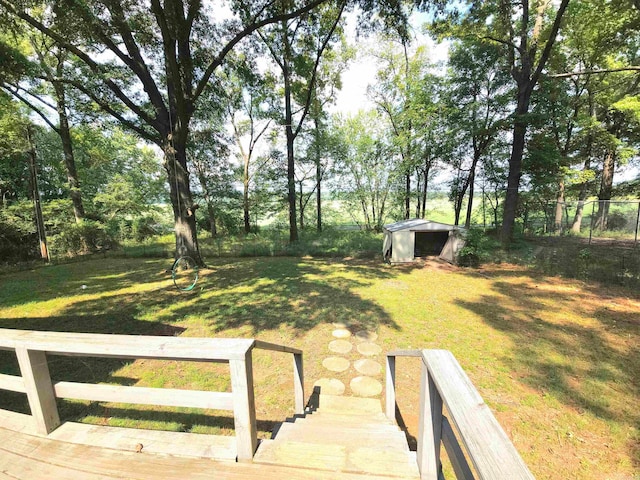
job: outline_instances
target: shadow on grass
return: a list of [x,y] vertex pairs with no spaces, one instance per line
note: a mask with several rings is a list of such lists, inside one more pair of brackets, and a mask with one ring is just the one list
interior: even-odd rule
[[[68,412],[69,419],[77,418],[81,420],[84,416],[93,416],[132,424],[140,421],[140,428],[163,429],[182,432],[191,432],[194,428],[198,430],[215,429],[234,431],[234,423],[233,412],[206,411],[192,412],[169,410],[159,407],[152,410],[145,410],[123,405],[113,406],[98,402],[93,402],[88,406],[71,402],[59,401],[59,410]],[[266,432],[271,432],[279,422],[275,420],[256,419],[257,431]]]
[[[144,287],[143,279],[150,284],[167,279],[163,271],[158,273],[160,263],[142,264],[141,272],[131,273],[114,271],[114,267],[92,272],[93,278],[103,278],[105,282],[88,287],[93,294],[102,290],[106,295],[84,299],[80,296],[68,302],[56,316],[42,321],[46,328],[39,324],[38,320],[11,319],[0,323],[0,327],[84,332],[151,334],[175,334],[174,332],[150,333],[135,327],[141,317],[154,319],[140,324],[160,322],[168,325],[191,318],[217,332],[249,326],[253,336],[285,325],[301,335],[320,324],[341,321],[365,328],[375,328],[380,325],[400,329],[384,309],[374,302],[362,298],[353,290],[367,285],[376,279],[393,277],[395,273],[376,262],[362,261],[339,262],[282,258],[253,258],[249,259],[223,260],[202,272],[201,278],[193,292],[181,293],[168,284],[140,292],[117,293],[134,282]],[[40,301],[40,295],[37,291],[30,301]],[[68,282],[82,282],[71,277]],[[96,327],[94,318],[100,318]]]
[[7,308],[35,302],[40,302],[77,296],[103,294],[138,285],[142,285],[170,279],[170,274],[165,271],[171,268],[170,260],[128,259],[100,259],[94,258],[86,261],[60,265],[40,266],[32,270],[8,273],[0,276],[0,291],[4,293],[0,297],[0,308]]
[[[549,392],[558,401],[579,411],[587,411],[599,418],[632,426],[640,424],[640,411],[632,406],[640,395],[640,385],[637,373],[640,369],[640,351],[632,346],[640,332],[640,318],[611,310],[606,304],[607,296],[598,286],[584,286],[581,291],[598,296],[590,301],[602,305],[588,315],[597,320],[598,325],[582,325],[554,317],[553,306],[567,302],[572,292],[532,289],[531,285],[495,279],[491,284],[493,292],[485,294],[475,301],[457,300],[459,305],[479,315],[487,324],[509,336],[513,343],[513,354],[502,359],[517,380],[543,394]],[[528,276],[526,272],[500,272],[499,277]],[[640,445],[632,442],[632,458],[639,458]],[[501,296],[515,301],[500,302]],[[576,290],[575,295],[586,295]],[[530,277],[537,280],[537,274]]]
[[[193,325],[206,325],[212,334],[249,326],[254,336],[286,326],[299,336],[323,323],[347,321],[353,325],[374,329],[380,325],[401,329],[380,306],[359,296],[355,290],[368,285],[374,280],[394,277],[398,273],[375,261],[359,260],[320,260],[293,258],[248,258],[244,259],[217,259],[204,273],[195,291],[181,294],[171,286],[165,268],[170,266],[166,261],[148,260],[95,259],[82,264],[60,265],[0,278],[0,287],[11,285],[0,303],[2,309],[60,298],[60,304],[50,316],[0,319],[0,328],[142,335],[178,335]],[[79,382],[132,384],[135,380],[118,378],[117,371],[131,361],[125,360],[50,356],[51,378]],[[61,407],[61,415],[66,419],[75,419],[92,414],[93,409],[104,411],[104,407],[73,403],[72,407]],[[1,393],[0,408],[28,412],[25,396]],[[19,374],[14,352],[0,352],[0,373]],[[172,421],[191,425],[202,422],[210,424],[209,415],[188,414],[194,421],[176,420],[171,412]],[[135,410],[135,418],[155,418],[162,422],[162,412]],[[109,409],[109,416],[130,415],[134,410]],[[214,425],[226,429],[225,422]],[[136,284],[141,290],[132,289]],[[85,293],[91,298],[82,298]]]
[[[13,328],[26,330],[95,333],[117,333],[137,335],[154,335],[177,336],[186,329],[180,327],[154,322],[136,320],[131,318],[125,319],[108,315],[72,316],[62,316],[38,318],[0,319],[0,328]],[[54,355],[48,355],[48,364],[52,381],[56,382],[62,380],[84,383],[113,383],[123,385],[133,385],[137,381],[112,374],[133,361],[115,358],[73,357]],[[11,392],[1,391],[0,400],[0,408],[25,413],[30,413],[25,394],[15,394]],[[20,370],[14,351],[0,351],[0,373],[20,376]]]

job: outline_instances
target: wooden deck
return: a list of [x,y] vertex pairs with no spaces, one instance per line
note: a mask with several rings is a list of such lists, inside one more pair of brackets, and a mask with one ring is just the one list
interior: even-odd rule
[[[377,399],[338,397],[315,393],[305,408],[302,351],[253,339],[213,339],[46,332],[0,329],[0,349],[14,350],[21,375],[0,373],[0,389],[26,394],[31,416],[0,409],[0,478],[38,480],[115,478],[138,479],[240,478],[283,479],[442,479],[441,446],[445,448],[457,479],[470,480],[533,480],[532,474],[452,353],[441,350],[407,350],[387,353],[385,416]],[[231,380],[231,393],[51,381],[47,355],[59,355],[128,358],[148,358],[228,363]],[[56,399],[62,398],[232,410],[236,437],[226,437],[61,423]],[[252,351],[257,348],[278,351],[293,357],[294,417],[283,423],[271,439],[258,442],[253,382]],[[420,381],[420,395],[417,452],[410,452],[404,435],[396,425],[395,359],[401,355],[416,358],[415,379]]]
[[[29,432],[0,428],[0,479],[48,480],[69,479],[188,479],[321,479],[419,479],[415,453],[409,452],[404,434],[384,416],[378,400],[341,398],[321,396],[319,408],[302,417],[293,418],[282,424],[272,440],[262,441],[252,463],[236,463],[234,459],[221,460],[233,450],[235,438],[88,426],[71,423],[63,424],[52,434],[44,436]],[[4,417],[3,426],[19,426],[21,418]]]

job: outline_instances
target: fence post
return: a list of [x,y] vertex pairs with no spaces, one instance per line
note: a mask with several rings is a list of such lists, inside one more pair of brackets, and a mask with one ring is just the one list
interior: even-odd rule
[[57,408],[55,394],[51,380],[45,352],[39,351],[29,350],[23,347],[16,347],[16,353],[25,387],[32,416],[35,420],[36,430],[39,434],[46,435],[55,429],[60,425],[60,420]]
[[252,364],[252,350],[251,348],[246,351],[244,359],[229,360],[231,375],[232,390],[234,409],[234,421],[237,444],[237,456],[239,462],[251,462],[257,447],[257,433],[253,379]]
[[295,353],[297,354],[293,354],[294,380],[295,414],[304,414],[304,384],[303,361],[303,357],[301,353],[299,354]]
[[387,418],[395,423],[396,423],[396,419],[395,415],[396,409],[396,403],[395,380],[396,376],[395,372],[396,360],[395,356],[386,355],[386,379],[385,386],[386,394],[385,405]]
[[422,480],[438,480],[441,467],[440,456],[440,450],[442,434],[442,400],[434,382],[428,372],[428,368],[423,355],[420,396],[420,406],[419,429],[417,443],[417,456],[418,466]]

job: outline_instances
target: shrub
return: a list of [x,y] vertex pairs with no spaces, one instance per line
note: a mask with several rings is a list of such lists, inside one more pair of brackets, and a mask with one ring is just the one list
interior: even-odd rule
[[491,252],[498,247],[495,240],[486,235],[483,230],[473,229],[468,230],[465,236],[465,245],[458,253],[458,264],[462,266],[477,267],[482,263],[488,261],[491,257]]
[[52,237],[50,242],[51,250],[60,255],[75,255],[95,252],[112,248],[118,244],[107,232],[104,225],[92,220],[85,220],[79,224],[73,223],[64,226],[60,232]]
[[20,202],[12,206],[0,209],[0,261],[6,262],[24,261],[39,257],[38,242],[38,235],[36,231],[35,222],[33,218],[33,206],[28,202]]

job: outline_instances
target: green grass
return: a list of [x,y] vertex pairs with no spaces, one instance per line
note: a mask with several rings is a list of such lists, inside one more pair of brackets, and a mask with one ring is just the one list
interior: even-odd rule
[[[0,275],[0,328],[186,336],[253,337],[304,349],[306,392],[310,392],[314,381],[327,375],[321,364],[331,338],[332,322],[347,321],[354,331],[365,328],[377,330],[383,351],[411,348],[443,348],[453,351],[537,478],[631,478],[640,466],[639,401],[640,294],[635,290],[586,285],[578,281],[547,277],[505,263],[470,271],[432,262],[394,268],[366,258],[262,257],[210,257],[196,290],[187,294],[177,292],[165,271],[171,260],[140,258],[95,258],[89,261],[43,267]],[[53,379],[176,388],[230,390],[229,377],[225,365],[156,361],[132,361],[50,356]],[[233,423],[229,412],[63,401],[59,405],[62,417],[92,423],[197,432],[232,433]],[[279,353],[255,352],[254,361],[259,436],[267,437],[273,425],[293,412],[291,359]],[[419,367],[414,358],[397,360],[399,404],[410,434],[416,436]],[[27,408],[23,395],[2,393],[0,405],[25,412]],[[12,353],[0,352],[0,372],[17,374],[17,363]],[[348,383],[349,371],[336,377]]]

